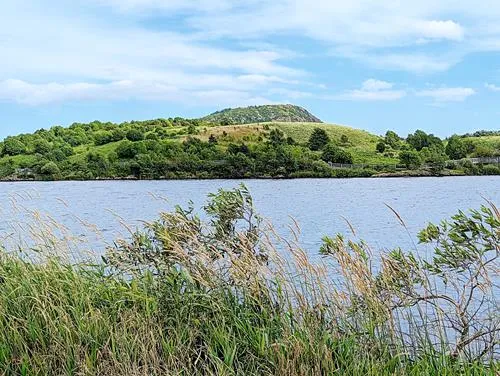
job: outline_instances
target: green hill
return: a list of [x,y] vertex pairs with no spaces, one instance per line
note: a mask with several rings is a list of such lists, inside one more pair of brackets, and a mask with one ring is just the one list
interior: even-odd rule
[[227,109],[213,113],[201,119],[202,120],[210,123],[226,125],[259,123],[264,122],[302,122],[319,123],[322,121],[303,108],[295,105],[286,104],[284,105],[266,105]]
[[[461,163],[451,164],[446,161],[468,157],[500,156],[500,136],[490,133],[456,136],[444,141],[419,130],[405,139],[390,131],[384,136],[377,136],[366,131],[345,126],[322,123],[307,111],[296,106],[280,105],[242,108],[222,111],[200,119],[173,118],[126,122],[119,124],[95,121],[87,124],[75,123],[68,127],[57,126],[32,133],[8,137],[0,143],[0,180],[88,179],[109,178],[149,178],[153,179],[202,178],[319,177],[371,176],[379,173],[418,174],[500,174],[500,169],[497,165],[477,166]],[[281,119],[287,116],[289,121],[264,122],[269,118]],[[319,135],[321,143],[310,141],[312,134]],[[346,170],[335,168],[354,163],[354,168]],[[252,123],[227,125],[229,122],[250,122]]]

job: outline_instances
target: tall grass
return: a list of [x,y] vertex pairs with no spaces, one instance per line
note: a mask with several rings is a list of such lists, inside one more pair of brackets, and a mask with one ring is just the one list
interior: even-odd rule
[[[209,219],[203,221],[189,208],[167,213],[127,241],[119,241],[109,250],[101,265],[65,263],[61,257],[46,257],[44,262],[28,262],[25,258],[5,252],[0,255],[0,374],[9,375],[459,375],[498,375],[498,325],[497,302],[492,294],[498,266],[495,261],[499,251],[499,217],[494,207],[456,217],[449,225],[431,226],[420,235],[423,242],[439,237],[434,260],[421,260],[399,251],[385,255],[377,265],[365,244],[346,241],[341,237],[324,239],[325,263],[313,263],[297,243],[296,235],[284,240],[254,212],[250,194],[243,187],[232,191],[221,191],[211,197],[205,209]],[[461,254],[454,231],[465,225],[468,254]],[[452,282],[445,258],[450,255],[450,250],[461,263]],[[448,279],[446,289],[438,284],[444,274]],[[455,296],[455,288],[464,294]]]

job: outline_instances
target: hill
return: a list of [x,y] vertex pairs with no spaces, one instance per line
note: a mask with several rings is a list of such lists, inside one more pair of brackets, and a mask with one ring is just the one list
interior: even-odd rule
[[[193,178],[336,177],[369,176],[385,173],[409,175],[430,174],[500,174],[499,165],[476,166],[471,163],[449,163],[450,158],[455,160],[467,157],[481,157],[500,156],[500,135],[474,135],[455,136],[445,141],[419,130],[405,139],[392,132],[378,136],[362,130],[340,125],[322,123],[300,107],[287,106],[261,106],[242,109],[225,110],[201,119],[173,118],[126,122],[119,124],[95,121],[87,124],[75,123],[66,128],[59,126],[39,130],[34,133],[8,137],[0,143],[0,180],[94,179],[105,178],[117,179],[132,178],[168,179]],[[287,112],[295,114],[294,121],[280,121],[227,125],[227,119],[249,121],[257,117],[261,120],[269,116],[278,118]],[[314,121],[299,121],[299,113],[307,113]],[[319,137],[320,146],[309,141],[313,134]],[[350,169],[337,169],[346,165],[355,165]],[[218,115],[223,120],[214,124]]]
[[246,124],[268,122],[301,122],[320,123],[322,121],[303,108],[295,105],[286,104],[284,105],[267,105],[225,109],[214,113],[200,119],[210,123],[226,125]]

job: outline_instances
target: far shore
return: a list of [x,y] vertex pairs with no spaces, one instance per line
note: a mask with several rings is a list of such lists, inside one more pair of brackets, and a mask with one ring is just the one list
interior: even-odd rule
[[85,182],[116,181],[131,181],[135,182],[148,181],[183,181],[206,180],[292,180],[319,179],[343,180],[344,179],[364,179],[397,178],[439,178],[462,177],[498,176],[500,175],[471,175],[456,173],[448,173],[436,175],[426,171],[416,171],[413,173],[404,173],[400,172],[386,173],[382,173],[367,177],[368,176],[330,177],[307,176],[295,177],[209,177],[190,177],[168,178],[155,178],[155,179],[131,177],[84,179],[0,179],[0,183],[23,183],[30,182],[34,183],[47,182]]

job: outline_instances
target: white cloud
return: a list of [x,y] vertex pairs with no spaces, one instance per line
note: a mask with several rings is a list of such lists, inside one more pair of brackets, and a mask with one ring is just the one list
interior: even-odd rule
[[360,89],[350,90],[338,95],[332,97],[332,99],[340,100],[359,101],[392,101],[400,99],[406,96],[406,91],[402,90],[392,90],[394,84],[389,82],[373,79],[369,79],[364,81]]
[[388,82],[374,79],[369,79],[365,81],[364,81],[362,85],[362,90],[369,91],[378,91],[382,90],[391,89],[393,86],[393,84]]
[[177,103],[192,104],[192,103],[223,106],[230,105],[245,105],[270,103],[270,100],[255,94],[250,90],[238,90],[226,88],[211,89],[211,85],[203,85],[198,86],[188,85],[182,87],[156,82],[119,81],[102,84],[80,83],[61,84],[59,83],[35,84],[19,80],[7,80],[0,83],[0,101],[5,100],[33,106],[75,100],[79,101],[100,100],[130,100],[134,99],[145,100],[166,100]]
[[456,22],[450,20],[444,21],[440,21],[432,20],[430,21],[419,21],[415,23],[415,29],[423,38],[438,39],[452,40],[457,41],[462,40],[465,32],[462,26]]
[[456,87],[450,88],[445,87],[433,89],[425,90],[416,92],[416,95],[420,97],[427,97],[431,98],[436,102],[440,103],[447,102],[463,102],[469,97],[476,94],[476,92],[474,89],[465,87]]
[[[418,2],[355,0],[346,2],[315,0],[148,0],[75,0],[70,3],[60,0],[54,0],[50,9],[41,0],[25,0],[21,2],[0,1],[0,99],[35,105],[69,100],[116,99],[152,99],[196,101],[229,96],[245,102],[266,95],[296,99],[317,95],[319,77],[298,68],[297,62],[304,57],[313,58],[319,51],[312,49],[306,53],[287,41],[293,38],[308,38],[329,53],[329,59],[345,58],[354,60],[378,69],[407,71],[420,74],[445,71],[460,61],[466,54],[477,51],[500,51],[500,3],[492,0],[480,0],[480,4],[472,6],[469,0],[422,0]],[[337,97],[349,100],[395,100],[405,96],[407,91],[394,89],[391,83],[372,79],[365,82],[361,88],[345,92]],[[419,94],[431,97],[428,90]],[[267,40],[274,40],[276,45],[267,44]],[[436,55],[434,47],[440,47]]]
[[[125,13],[132,17],[139,17],[144,14],[158,14],[170,17],[176,15],[201,38],[226,38],[257,41],[273,35],[291,35],[310,38],[325,44],[330,48],[342,52],[351,49],[358,53],[347,53],[345,57],[366,63],[377,68],[390,70],[395,69],[421,73],[444,71],[460,61],[469,53],[488,50],[500,51],[500,3],[495,0],[480,0],[473,4],[468,0],[422,0],[415,2],[388,0],[352,0],[347,2],[314,0],[196,0],[76,0],[77,3],[91,3],[109,6],[120,14]],[[439,42],[440,55],[437,59],[434,53],[417,48]]]
[[[144,100],[157,99],[173,101],[190,101],[194,104],[200,103],[199,97],[208,102],[210,97],[219,98],[226,92],[224,103],[235,101],[247,102],[273,87],[293,88],[301,84],[307,74],[299,69],[287,67],[285,63],[289,57],[285,51],[268,48],[238,48],[238,46],[222,45],[194,37],[192,33],[184,32],[152,30],[133,23],[110,22],[106,19],[92,18],[83,11],[88,8],[75,6],[73,12],[63,4],[55,11],[44,9],[35,0],[27,0],[20,6],[7,2],[0,2],[0,65],[0,100],[35,105],[66,101],[139,99]],[[120,1],[125,12],[131,7],[153,7],[169,3],[172,9],[180,9],[185,2],[135,1]],[[104,0],[99,0],[99,4],[113,5]]]
[[489,89],[491,91],[496,92],[500,92],[500,86],[498,86],[494,84],[485,83],[485,88]]

